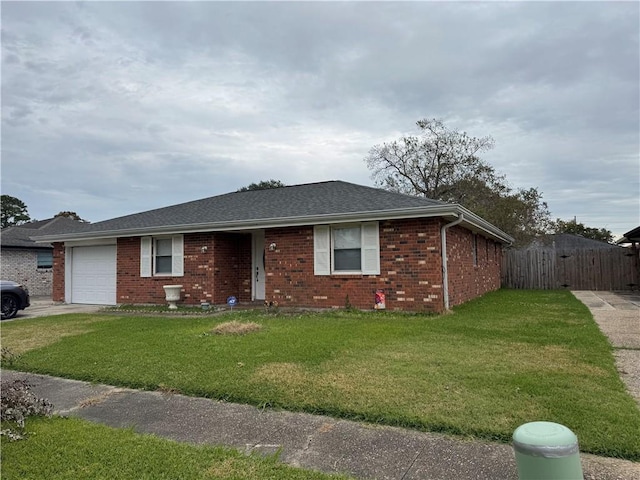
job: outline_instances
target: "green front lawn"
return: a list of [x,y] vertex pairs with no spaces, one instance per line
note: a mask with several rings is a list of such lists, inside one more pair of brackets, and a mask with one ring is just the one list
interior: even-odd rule
[[[290,315],[245,311],[207,317],[146,317],[123,314],[73,315],[16,321],[2,325],[2,345],[22,354],[10,368],[135,388],[176,390],[186,394],[329,415],[508,442],[515,427],[534,420],[556,421],[569,427],[578,435],[581,451],[640,460],[640,411],[627,393],[615,369],[611,348],[585,307],[567,291],[500,291],[457,308],[452,315],[428,316],[378,312],[336,311]],[[259,323],[263,329],[243,336],[207,334],[217,325],[230,320]]]
[[261,480],[265,479],[280,480],[327,480],[341,478],[315,472],[298,469],[281,464],[275,457],[266,458],[255,455],[246,456],[234,450],[225,448],[182,444],[148,435],[135,434],[131,429],[116,429],[71,418],[67,419],[58,417],[50,419],[34,418],[27,421],[27,429],[31,434],[28,439],[15,442],[2,442],[2,480],[107,479],[111,480],[124,479],[172,479]]

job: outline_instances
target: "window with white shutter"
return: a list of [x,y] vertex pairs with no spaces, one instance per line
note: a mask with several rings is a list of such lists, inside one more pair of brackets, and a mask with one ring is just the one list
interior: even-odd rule
[[378,222],[369,222],[352,225],[314,226],[314,275],[347,274],[379,275],[380,270],[379,233]]
[[329,275],[331,262],[330,259],[330,226],[314,226],[314,275]]
[[362,270],[362,232],[360,226],[350,226],[348,227],[336,227],[332,228],[333,245],[333,271],[349,273],[353,272],[358,273]]
[[157,237],[159,238],[145,237],[141,238],[140,269],[140,273],[141,277],[161,276],[183,276],[184,272],[184,256],[183,252],[184,246],[183,235],[175,235],[171,237]]
[[142,237],[141,240],[140,268],[140,273],[141,277],[152,277],[152,237]]
[[183,235],[176,235],[172,237],[172,268],[171,275],[175,277],[184,275],[183,269],[184,258],[183,251]]
[[380,274],[379,232],[378,222],[362,223],[362,273],[369,275],[376,275]]

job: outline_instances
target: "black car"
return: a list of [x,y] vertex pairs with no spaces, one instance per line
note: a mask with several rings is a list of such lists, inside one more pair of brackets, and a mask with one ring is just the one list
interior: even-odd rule
[[18,311],[26,308],[30,306],[30,299],[28,290],[18,283],[12,281],[0,280],[1,298],[1,319],[3,320],[15,317]]

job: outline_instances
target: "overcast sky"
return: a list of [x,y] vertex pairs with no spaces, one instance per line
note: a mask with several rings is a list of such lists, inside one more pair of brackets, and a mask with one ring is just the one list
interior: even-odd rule
[[373,145],[418,132],[414,122],[423,118],[440,118],[450,127],[478,136],[493,135],[497,146],[483,156],[517,188],[539,187],[555,218],[573,219],[593,227],[605,227],[620,235],[640,224],[640,50],[640,2],[425,3],[365,3],[75,2],[2,2],[2,192],[24,200],[32,217],[40,220],[69,209],[91,222],[225,193],[260,180],[277,179],[289,184],[341,180],[373,186],[364,158]]

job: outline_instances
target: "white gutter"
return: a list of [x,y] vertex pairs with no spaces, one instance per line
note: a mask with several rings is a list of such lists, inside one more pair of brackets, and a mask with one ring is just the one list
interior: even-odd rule
[[448,276],[447,257],[447,253],[446,231],[447,229],[460,223],[464,220],[464,214],[461,212],[458,218],[454,221],[441,227],[441,246],[442,268],[442,283],[443,287],[444,309],[449,311],[449,299]]

